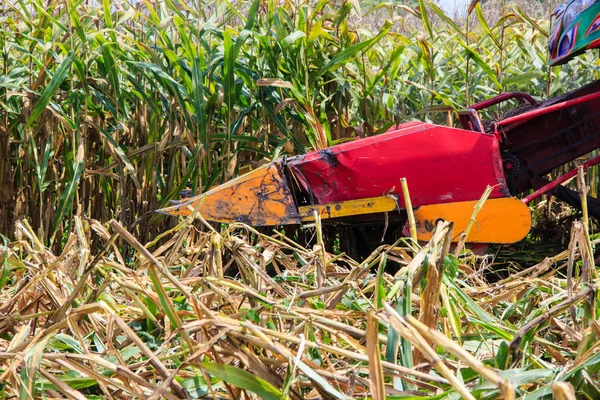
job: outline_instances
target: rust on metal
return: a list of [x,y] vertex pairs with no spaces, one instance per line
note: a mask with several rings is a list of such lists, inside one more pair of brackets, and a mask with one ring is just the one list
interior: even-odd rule
[[280,164],[276,162],[258,168],[236,179],[230,181],[205,193],[180,204],[161,210],[165,213],[173,215],[189,216],[197,207],[199,213],[209,221],[226,223],[241,222],[255,226],[262,226],[300,223],[301,219],[293,200]]

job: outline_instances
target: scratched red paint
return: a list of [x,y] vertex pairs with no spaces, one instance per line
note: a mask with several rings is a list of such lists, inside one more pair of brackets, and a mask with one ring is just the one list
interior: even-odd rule
[[401,125],[381,135],[338,145],[324,150],[312,152],[300,157],[289,158],[288,164],[304,189],[311,192],[315,203],[320,204],[381,196],[391,192],[401,197],[400,178],[406,177],[413,206],[475,200],[479,199],[488,185],[495,186],[490,198],[507,196],[506,184],[501,163],[499,144],[493,135],[419,122]]

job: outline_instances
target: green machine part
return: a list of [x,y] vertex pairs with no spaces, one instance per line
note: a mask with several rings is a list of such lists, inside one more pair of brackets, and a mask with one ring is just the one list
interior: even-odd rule
[[549,40],[550,60],[549,64],[553,66],[564,64],[576,56],[581,54],[590,49],[596,48],[600,47],[600,0],[572,0],[556,8],[553,14],[553,20]]

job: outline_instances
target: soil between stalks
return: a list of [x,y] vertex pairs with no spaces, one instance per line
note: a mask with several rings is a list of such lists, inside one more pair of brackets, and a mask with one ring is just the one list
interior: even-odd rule
[[[448,225],[440,225],[432,241],[418,250],[407,239],[390,246],[382,246],[362,262],[324,252],[322,246],[304,247],[279,234],[265,235],[239,223],[221,231],[201,232],[186,220],[166,235],[164,244],[142,244],[114,220],[108,225],[77,219],[75,232],[71,234],[62,254],[53,254],[42,245],[26,222],[17,223],[17,240],[0,249],[0,391],[4,398],[198,398],[287,398],[296,399],[432,397],[441,398],[513,398],[517,396],[570,398],[599,395],[598,372],[600,367],[597,278],[592,252],[594,245],[577,221],[573,226],[568,249],[500,282],[489,283],[480,271],[491,268],[488,258],[465,253],[457,259],[447,252]],[[118,237],[133,248],[134,259],[125,261],[116,244]],[[103,250],[92,255],[89,244],[92,237],[104,244]],[[394,275],[386,273],[386,263],[392,261],[403,267]]]

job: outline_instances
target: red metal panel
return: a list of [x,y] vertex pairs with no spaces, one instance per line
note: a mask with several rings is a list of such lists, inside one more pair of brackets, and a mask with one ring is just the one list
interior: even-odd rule
[[390,193],[401,195],[400,178],[407,177],[413,206],[473,200],[479,199],[487,185],[496,185],[490,197],[502,197],[508,195],[502,169],[498,142],[493,135],[418,122],[401,125],[384,134],[338,145],[330,148],[289,159],[288,164],[305,191],[311,193],[314,203],[319,204],[380,196]]

